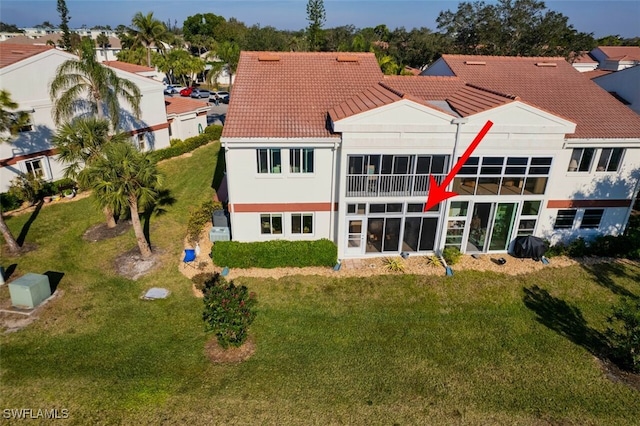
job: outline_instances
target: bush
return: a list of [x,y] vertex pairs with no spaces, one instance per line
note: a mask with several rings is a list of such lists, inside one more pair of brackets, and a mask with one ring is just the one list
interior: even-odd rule
[[212,217],[214,210],[222,209],[222,203],[208,200],[204,202],[200,207],[191,210],[190,216],[187,227],[187,233],[189,242],[195,244],[198,240],[201,232],[204,226]]
[[257,302],[254,294],[249,292],[245,285],[235,286],[233,281],[228,283],[222,278],[218,276],[204,283],[204,309],[202,317],[205,324],[206,331],[212,332],[216,335],[218,343],[224,348],[241,346],[247,338],[249,327],[256,317],[255,307]]
[[12,210],[18,209],[22,204],[25,201],[16,195],[9,192],[0,194],[0,203],[2,212],[6,212]]
[[401,259],[397,258],[385,258],[384,262],[386,269],[392,272],[404,272],[405,268],[405,266]]
[[8,192],[15,198],[26,201],[32,204],[36,204],[42,197],[42,192],[46,184],[41,178],[38,178],[29,173],[25,174],[20,174],[12,180]]
[[567,251],[570,257],[582,257],[589,256],[590,252],[585,240],[581,237],[579,237],[570,242],[567,247]]
[[614,362],[620,367],[633,372],[640,373],[640,299],[623,298],[620,303],[612,308],[613,312],[608,319],[610,326],[607,330],[612,357]]
[[462,255],[458,247],[448,246],[450,247],[445,247],[445,248],[442,253],[442,256],[447,264],[448,265],[454,265],[458,262]]
[[546,257],[551,258],[557,256],[563,256],[567,254],[567,248],[563,243],[559,243],[557,244],[549,247],[545,254]]
[[287,267],[334,266],[337,261],[337,248],[334,243],[326,239],[311,241],[297,241],[277,240],[262,242],[243,243],[234,241],[220,241],[215,243],[212,249],[212,256],[214,263],[220,266],[226,266],[236,268],[248,268],[252,267],[265,268]]
[[210,287],[217,285],[223,279],[219,273],[199,273],[191,278],[194,285],[198,290],[204,292]]
[[[152,155],[155,161],[159,161],[178,156],[191,151],[212,141],[219,140],[223,126],[208,126],[202,134],[181,141],[176,139],[170,140],[170,145],[169,147],[153,151]],[[209,130],[210,127],[214,129]]]
[[427,259],[427,264],[431,267],[443,267],[442,262],[441,262],[439,257],[435,255],[431,256],[428,256]]

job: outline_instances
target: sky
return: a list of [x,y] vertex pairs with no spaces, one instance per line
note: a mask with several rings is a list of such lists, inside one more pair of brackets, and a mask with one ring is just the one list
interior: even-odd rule
[[[181,27],[186,17],[201,13],[213,13],[226,19],[235,18],[249,26],[258,24],[262,27],[271,26],[281,30],[299,30],[307,27],[306,0],[129,0],[125,1],[101,0],[66,0],[70,18],[70,28],[80,28],[83,24],[90,28],[95,25],[110,25],[113,29],[120,24],[129,25],[136,12],[153,12],[155,17],[164,22],[171,21]],[[325,28],[347,25],[353,25],[357,28],[374,27],[383,23],[391,30],[400,27],[408,29],[426,27],[437,32],[436,18],[441,11],[457,10],[458,0],[324,0],[326,15]],[[597,38],[609,35],[619,35],[626,38],[640,36],[640,0],[550,0],[545,2],[548,9],[561,13],[569,18],[569,23],[580,32],[592,33]],[[56,10],[57,0],[0,0],[0,21],[20,27],[32,27],[45,21],[59,25],[60,19]]]

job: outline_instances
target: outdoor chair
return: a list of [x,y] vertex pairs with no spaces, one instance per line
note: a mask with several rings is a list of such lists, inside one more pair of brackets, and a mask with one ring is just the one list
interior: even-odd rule
[[183,262],[186,266],[190,266],[194,268],[195,268],[196,253],[194,249],[185,249],[184,251],[184,255]]

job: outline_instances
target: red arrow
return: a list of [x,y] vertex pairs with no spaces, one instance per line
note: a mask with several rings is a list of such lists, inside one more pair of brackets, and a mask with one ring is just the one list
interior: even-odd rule
[[473,141],[446,177],[439,187],[435,179],[431,174],[429,177],[429,191],[424,210],[425,212],[445,200],[459,194],[458,193],[446,191],[446,188],[468,159],[494,123],[488,120]]

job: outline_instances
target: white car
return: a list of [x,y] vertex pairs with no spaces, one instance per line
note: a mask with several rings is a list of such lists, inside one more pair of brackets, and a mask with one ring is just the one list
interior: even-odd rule
[[184,87],[177,85],[166,85],[164,90],[164,94],[167,95],[171,95],[180,93],[180,92]]
[[216,98],[220,101],[224,103],[225,100],[229,98],[229,92],[225,91],[214,91],[216,92],[211,92],[211,94],[209,98],[209,102],[215,102]]

